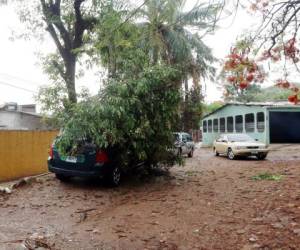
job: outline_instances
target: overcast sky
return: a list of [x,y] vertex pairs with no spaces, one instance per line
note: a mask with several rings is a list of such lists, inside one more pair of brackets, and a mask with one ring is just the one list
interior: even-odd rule
[[[11,6],[0,6],[0,31],[1,33],[0,40],[0,103],[14,101],[20,104],[35,103],[34,96],[39,86],[49,83],[47,76],[43,74],[41,67],[38,64],[38,59],[35,53],[41,51],[51,51],[55,48],[51,40],[44,43],[37,42],[32,40],[28,41],[21,40],[9,41],[12,30],[23,28],[21,23],[20,23],[16,14]],[[238,35],[242,33],[245,29],[250,28],[254,22],[253,17],[249,16],[245,11],[239,11],[234,21],[230,18],[223,21],[220,28],[212,35],[206,37],[205,41],[213,50],[214,56],[221,59],[226,56],[230,48],[236,39]],[[78,80],[78,86],[87,86],[92,93],[96,93],[99,88],[99,79],[90,72],[82,79]],[[217,87],[215,83],[206,81],[205,87],[206,100],[210,102],[221,99],[221,91]],[[195,1],[188,0],[187,4],[192,6]]]

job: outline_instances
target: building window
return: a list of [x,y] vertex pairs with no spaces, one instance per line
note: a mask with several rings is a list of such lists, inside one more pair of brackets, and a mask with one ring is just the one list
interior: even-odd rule
[[245,117],[245,128],[246,132],[254,132],[254,127],[255,129],[254,122],[254,114],[252,113],[248,113],[250,114],[246,114]]
[[260,132],[264,132],[265,126],[265,116],[263,112],[259,112],[258,114],[257,112],[257,131]]
[[236,132],[243,132],[243,116],[241,115],[237,115],[235,118],[235,128]]
[[233,117],[227,117],[227,132],[233,132]]
[[212,120],[208,120],[208,132],[212,132]]
[[207,120],[203,121],[203,132],[206,133],[207,131],[207,121],[205,121]]
[[220,118],[220,132],[223,133],[225,132],[225,118]]
[[213,122],[213,132],[218,132],[218,119],[214,119]]

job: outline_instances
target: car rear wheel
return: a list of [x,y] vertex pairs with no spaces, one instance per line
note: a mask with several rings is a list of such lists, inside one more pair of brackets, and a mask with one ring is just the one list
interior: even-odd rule
[[234,153],[230,147],[227,152],[227,155],[228,159],[233,160],[235,159],[235,157]]
[[193,156],[194,149],[192,148],[188,155],[189,158],[192,158]]
[[121,171],[119,167],[115,167],[107,174],[106,179],[107,183],[111,186],[115,187],[120,185],[121,177]]
[[68,182],[70,179],[70,177],[62,174],[55,174],[56,178],[62,182]]
[[219,156],[219,154],[216,150],[216,148],[213,148],[213,149],[215,156]]
[[259,154],[256,156],[258,160],[264,160],[266,158],[267,154]]

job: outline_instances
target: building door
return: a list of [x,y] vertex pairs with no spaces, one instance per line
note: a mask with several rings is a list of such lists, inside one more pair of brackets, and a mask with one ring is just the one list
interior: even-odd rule
[[300,112],[278,112],[274,111],[269,113],[270,138],[270,143],[300,143]]

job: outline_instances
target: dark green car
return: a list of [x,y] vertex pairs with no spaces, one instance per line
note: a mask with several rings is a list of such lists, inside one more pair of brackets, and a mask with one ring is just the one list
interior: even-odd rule
[[99,149],[94,145],[90,143],[85,143],[81,148],[81,149],[74,154],[67,156],[61,156],[53,143],[49,153],[48,162],[48,167],[49,171],[54,173],[59,180],[64,181],[68,181],[72,177],[103,177],[105,181],[114,186],[118,186],[120,182],[122,173],[122,169],[116,164],[116,157],[113,149],[105,150]]

